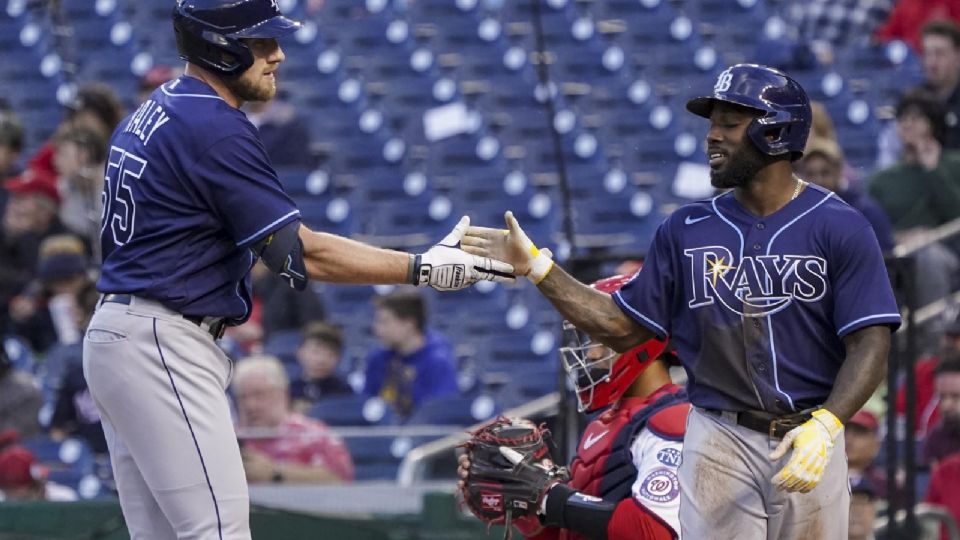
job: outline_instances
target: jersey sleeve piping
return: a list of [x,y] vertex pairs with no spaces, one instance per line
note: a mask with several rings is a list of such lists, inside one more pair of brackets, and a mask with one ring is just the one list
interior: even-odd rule
[[664,327],[648,317],[644,315],[628,304],[622,297],[620,291],[615,291],[612,296],[616,304],[630,317],[643,326],[655,333],[661,339],[667,339],[668,335]]
[[896,330],[902,323],[901,315],[898,313],[885,313],[866,316],[849,323],[838,330],[837,335],[841,338],[854,331],[864,327],[878,325],[884,325],[891,326],[892,330]]
[[284,225],[293,219],[300,216],[299,210],[296,209],[275,220],[271,223],[263,227],[255,233],[240,241],[235,244],[239,247],[242,247],[251,243],[257,240],[264,235],[281,225]]

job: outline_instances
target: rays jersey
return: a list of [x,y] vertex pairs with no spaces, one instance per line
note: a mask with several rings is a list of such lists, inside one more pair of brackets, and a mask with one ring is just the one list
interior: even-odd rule
[[868,220],[833,193],[811,183],[799,196],[771,215],[762,218],[751,213],[734,198],[733,191],[680,208],[659,226],[641,272],[612,297],[625,313],[662,338],[669,336],[688,374],[689,400],[698,407],[732,411],[759,410],[784,414],[820,405],[827,399],[845,356],[843,337],[870,325],[887,325],[896,330],[901,320],[878,242]]

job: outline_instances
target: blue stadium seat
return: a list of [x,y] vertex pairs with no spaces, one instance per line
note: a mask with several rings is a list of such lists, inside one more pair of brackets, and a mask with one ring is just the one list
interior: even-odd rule
[[396,418],[395,413],[389,405],[378,397],[356,395],[357,396],[337,396],[322,399],[311,408],[308,414],[312,418],[322,421],[332,426],[361,426],[388,425],[394,423]]
[[93,454],[85,442],[79,439],[70,438],[63,441],[56,441],[44,434],[21,442],[23,446],[31,450],[39,463],[43,465],[49,469],[49,480],[64,485],[73,489],[83,498],[88,499],[96,498],[102,494],[103,488],[100,480],[95,473],[95,464]]
[[263,348],[265,354],[273,355],[277,357],[286,364],[297,364],[296,353],[302,340],[301,333],[297,330],[285,330],[272,333],[265,342]]
[[397,447],[396,438],[392,436],[379,436],[365,437],[347,437],[345,441],[350,451],[355,471],[355,480],[359,481],[372,480],[394,480],[403,454],[395,455]]
[[313,230],[326,232],[343,236],[351,236],[355,231],[355,213],[348,198],[336,196],[301,196],[293,197],[301,214],[302,222]]
[[482,394],[478,396],[455,396],[432,399],[420,404],[407,421],[407,425],[434,425],[467,426],[490,419],[500,412],[500,408],[491,395]]

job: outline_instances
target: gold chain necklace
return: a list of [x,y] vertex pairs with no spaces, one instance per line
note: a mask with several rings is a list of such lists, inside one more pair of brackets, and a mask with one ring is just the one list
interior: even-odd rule
[[806,184],[806,182],[798,178],[797,181],[796,187],[794,191],[790,200],[792,201],[792,200],[796,199],[804,185]]

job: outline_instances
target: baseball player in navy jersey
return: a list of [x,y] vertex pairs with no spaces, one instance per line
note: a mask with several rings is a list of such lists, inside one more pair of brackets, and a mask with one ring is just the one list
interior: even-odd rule
[[347,283],[412,284],[446,290],[465,288],[478,280],[510,281],[511,266],[465,253],[455,247],[470,222],[465,217],[443,241],[419,256],[386,250],[305,228],[295,205],[282,190],[253,126],[238,108],[246,101],[268,101],[276,92],[275,72],[285,57],[276,39],[297,30],[299,23],[282,16],[274,0],[180,0],[172,12],[179,53],[187,62],[185,75],[161,86],[118,126],[111,139],[105,176],[101,237],[103,264],[97,287],[104,294],[84,339],[84,368],[90,391],[101,413],[124,516],[133,539],[249,539],[247,484],[225,394],[232,374],[232,364],[215,343],[226,326],[241,324],[250,314],[250,270],[257,259],[301,291],[310,279]]
[[762,66],[740,63],[720,73],[711,95],[689,101],[687,110],[710,120],[706,141],[712,184],[725,193],[678,209],[659,226],[639,275],[614,294],[603,294],[573,279],[534,245],[508,211],[507,230],[472,227],[461,242],[466,251],[514,263],[516,275],[526,275],[570,322],[616,350],[625,351],[654,336],[671,339],[687,372],[689,397],[694,407],[688,418],[680,469],[680,522],[684,538],[709,539],[837,539],[846,537],[849,503],[842,426],[873,392],[885,374],[891,332],[899,326],[900,318],[875,234],[864,217],[833,194],[792,174],[791,163],[802,155],[812,121],[808,98],[799,84],[781,72]]

